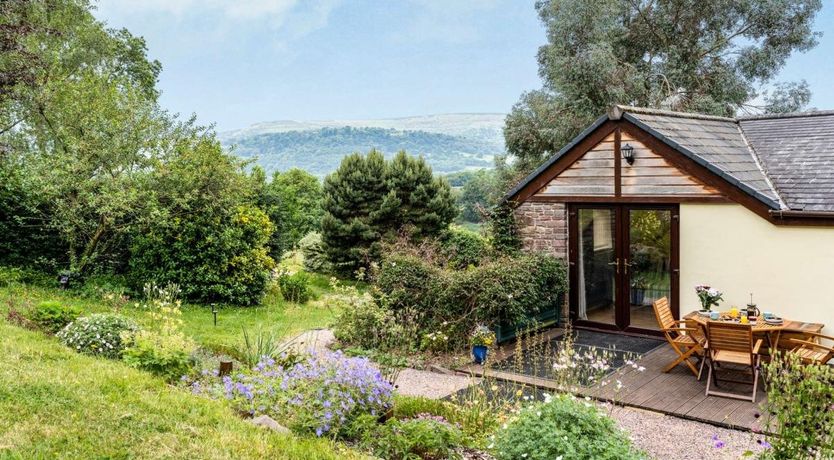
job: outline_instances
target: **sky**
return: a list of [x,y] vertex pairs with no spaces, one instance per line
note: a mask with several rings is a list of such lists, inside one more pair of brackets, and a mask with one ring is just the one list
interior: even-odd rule
[[[161,103],[166,109],[186,116],[195,113],[202,124],[216,123],[218,131],[242,128],[261,121],[387,118],[444,113],[508,112],[523,91],[541,87],[536,58],[537,49],[546,39],[543,27],[539,22],[531,0],[99,0],[96,16],[112,27],[124,27],[146,39],[150,56],[163,64],[159,86],[162,91]],[[825,0],[815,28],[824,34],[815,50],[792,56],[777,80],[807,80],[813,93],[811,107],[834,110],[834,0]]]

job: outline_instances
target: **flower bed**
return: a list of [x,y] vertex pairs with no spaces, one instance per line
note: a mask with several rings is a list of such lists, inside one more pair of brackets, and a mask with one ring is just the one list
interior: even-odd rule
[[220,385],[215,382],[207,386],[199,381],[192,383],[192,390],[197,393],[205,393],[229,399],[237,410],[253,416],[266,414],[298,432],[312,432],[319,436],[329,434],[338,435],[340,430],[359,416],[365,414],[380,416],[392,407],[393,387],[367,359],[346,357],[340,351],[314,354],[306,360],[285,369],[273,359],[262,360],[253,370],[223,377]]

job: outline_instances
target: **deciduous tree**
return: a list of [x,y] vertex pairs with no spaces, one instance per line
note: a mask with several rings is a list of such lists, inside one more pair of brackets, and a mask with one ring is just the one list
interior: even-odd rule
[[751,102],[762,96],[792,53],[813,48],[819,33],[813,31],[812,23],[821,6],[820,0],[719,0],[706,2],[694,0],[539,0],[536,7],[547,33],[548,43],[538,51],[539,72],[544,81],[543,89],[524,93],[507,118],[504,132],[508,149],[517,159],[517,168],[529,171],[565,144],[614,103],[731,116],[742,110],[782,111],[799,109],[807,104],[809,91],[803,82],[779,86],[757,106]]

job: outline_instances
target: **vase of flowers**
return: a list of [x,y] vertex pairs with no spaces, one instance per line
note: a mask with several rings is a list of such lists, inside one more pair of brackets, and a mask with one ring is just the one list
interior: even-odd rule
[[719,302],[723,300],[723,293],[708,285],[697,285],[695,288],[696,293],[700,301],[702,307],[699,313],[703,315],[709,315],[711,311],[712,306],[718,306]]
[[496,339],[494,332],[486,326],[478,325],[473,331],[470,337],[473,358],[476,364],[483,364],[486,360],[488,349],[495,343]]

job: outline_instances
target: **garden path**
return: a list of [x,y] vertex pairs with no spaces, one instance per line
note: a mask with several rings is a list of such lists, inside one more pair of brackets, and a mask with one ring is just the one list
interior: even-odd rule
[[420,396],[435,399],[439,399],[448,396],[472,385],[480,383],[480,379],[471,376],[451,375],[428,371],[407,368],[402,370],[399,374],[395,383],[399,394],[410,396]]

